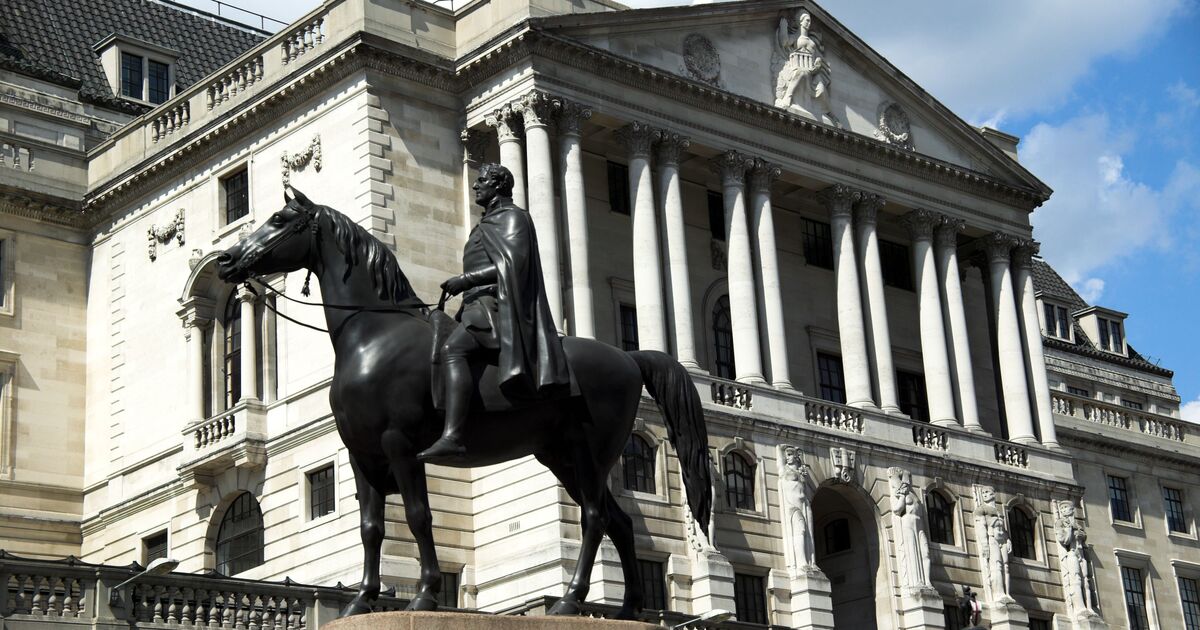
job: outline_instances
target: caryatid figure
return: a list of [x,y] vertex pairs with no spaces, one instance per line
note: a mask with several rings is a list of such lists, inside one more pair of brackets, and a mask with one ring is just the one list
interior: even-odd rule
[[930,558],[925,523],[923,502],[912,486],[911,472],[896,467],[889,468],[890,508],[894,518],[894,534],[901,587],[908,589],[925,589],[932,588],[930,573]]
[[783,511],[782,515],[789,573],[793,579],[816,570],[812,506],[812,482],[811,469],[802,461],[800,449],[785,445],[781,450],[780,492]]

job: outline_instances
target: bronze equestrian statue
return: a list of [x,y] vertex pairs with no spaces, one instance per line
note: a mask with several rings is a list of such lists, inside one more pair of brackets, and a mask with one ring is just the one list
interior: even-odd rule
[[219,277],[231,284],[306,268],[317,279],[335,360],[329,402],[355,476],[364,554],[363,580],[356,596],[342,611],[343,616],[368,612],[380,589],[379,573],[386,494],[401,493],[408,526],[417,542],[421,573],[409,610],[436,610],[441,575],[436,557],[424,466],[419,454],[459,467],[486,466],[531,455],[553,472],[581,509],[582,542],[575,570],[564,596],[548,611],[552,614],[577,614],[588,592],[595,555],[606,533],[619,553],[626,588],[619,617],[633,618],[643,602],[631,520],[608,490],[606,480],[630,436],[644,386],[659,405],[681,466],[689,511],[702,531],[707,530],[711,509],[711,480],[702,404],[687,371],[666,353],[645,351],[626,352],[597,340],[556,336],[546,307],[533,227],[527,213],[510,202],[511,176],[502,166],[484,166],[474,188],[486,212],[466,249],[466,272],[444,283],[445,291],[465,293],[460,328],[451,331],[440,345],[446,418],[438,411],[433,365],[434,332],[449,318],[437,310],[431,312],[414,291],[391,251],[355,222],[330,207],[315,204],[294,188],[285,190],[286,205],[217,259]]

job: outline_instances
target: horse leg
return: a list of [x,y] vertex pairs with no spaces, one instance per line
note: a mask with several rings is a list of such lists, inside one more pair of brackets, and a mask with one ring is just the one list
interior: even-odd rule
[[576,493],[572,495],[581,506],[582,543],[575,572],[564,596],[550,608],[547,614],[560,615],[574,615],[580,613],[580,604],[585,600],[590,588],[591,574],[599,547],[609,523],[609,510],[603,494],[607,491],[605,477],[597,471],[592,461],[592,455],[584,444],[575,444],[570,448],[557,450],[557,454],[545,457],[546,459],[564,457],[569,458],[569,464],[560,460],[548,465],[560,478],[570,477],[570,484],[564,478],[564,485],[574,485]]
[[408,526],[417,543],[421,571],[417,594],[409,603],[406,609],[422,611],[436,610],[438,606],[437,594],[440,588],[442,577],[437,558],[432,529],[432,518],[429,501],[424,465],[411,457],[393,458],[392,471],[403,498]]
[[643,609],[644,595],[636,554],[634,540],[633,521],[619,505],[607,487],[604,493],[608,512],[610,517],[607,533],[617,550],[622,566],[625,589],[621,608],[617,615],[616,619],[635,619],[637,613]]
[[356,495],[360,505],[360,532],[364,552],[363,579],[357,595],[341,612],[342,617],[372,612],[370,603],[377,599],[380,591],[380,565],[381,547],[385,529],[384,513],[385,495],[377,489],[360,469],[352,455],[350,461],[356,484]]

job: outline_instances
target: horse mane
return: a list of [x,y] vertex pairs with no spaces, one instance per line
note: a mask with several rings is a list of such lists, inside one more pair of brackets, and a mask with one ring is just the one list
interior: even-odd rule
[[416,293],[401,269],[393,253],[367,230],[350,219],[345,215],[328,206],[316,205],[318,217],[323,216],[327,218],[332,226],[332,235],[337,248],[343,253],[347,268],[343,280],[348,279],[353,268],[361,263],[366,263],[379,298],[397,303],[416,297]]

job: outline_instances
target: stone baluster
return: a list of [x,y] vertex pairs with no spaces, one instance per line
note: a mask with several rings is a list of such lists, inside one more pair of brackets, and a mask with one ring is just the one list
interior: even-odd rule
[[592,109],[577,103],[565,101],[557,119],[560,143],[560,163],[562,171],[562,199],[570,268],[570,289],[573,317],[571,333],[575,336],[590,338],[595,338],[595,327],[594,298],[590,275],[590,252],[585,189],[583,173],[581,137],[581,127],[592,115]]
[[858,261],[863,281],[864,318],[868,356],[873,358],[874,375],[881,409],[889,413],[900,413],[895,377],[882,271],[877,234],[877,214],[886,202],[882,196],[870,193],[862,193],[858,202],[854,204],[854,220],[856,227]]
[[915,267],[915,285],[919,301],[919,321],[922,358],[931,422],[941,425],[957,425],[942,306],[933,249],[933,230],[940,222],[941,216],[925,210],[915,210],[904,216],[904,222],[908,228],[912,238]]
[[766,355],[766,362],[770,369],[770,382],[775,388],[792,389],[784,317],[771,197],[771,187],[781,174],[781,167],[755,158],[750,175],[750,190],[752,198],[751,225],[751,238],[755,240],[753,267],[757,270],[758,320],[765,329],[761,347]]
[[500,153],[500,163],[512,173],[514,179],[513,200],[516,205],[528,209],[527,203],[524,162],[524,153],[518,133],[522,127],[522,123],[511,105],[506,105],[485,116],[485,123],[497,130]]
[[553,321],[561,333],[563,327],[563,316],[558,216],[556,205],[554,185],[555,177],[549,127],[552,120],[561,109],[562,101],[540,91],[533,91],[523,96],[518,103],[524,123],[526,139],[527,177],[529,209],[536,231],[546,296]]
[[965,428],[970,431],[984,432],[980,422],[963,300],[957,253],[957,234],[963,230],[964,221],[945,217],[935,232],[935,245],[939,279],[944,295],[944,314],[950,340],[950,354],[957,395],[958,409]]
[[745,194],[746,174],[752,160],[738,152],[729,150],[714,158],[714,164],[721,178],[724,204],[727,248],[727,271],[734,352],[735,376],[738,381],[749,383],[765,383],[762,367],[755,281]]
[[983,239],[989,265],[992,302],[995,313],[996,344],[1000,375],[1002,395],[1009,440],[1020,443],[1028,443],[1036,441],[1033,429],[1022,338],[1010,267],[1010,256],[1017,239],[996,231]]
[[662,135],[661,131],[639,122],[633,122],[617,131],[617,138],[629,152],[629,184],[633,234],[633,259],[639,347],[643,350],[667,351],[663,299],[661,259],[650,160],[651,151]]
[[1040,322],[1038,317],[1032,268],[1032,257],[1038,253],[1040,246],[1037,242],[1023,239],[1013,251],[1013,262],[1015,269],[1016,292],[1020,301],[1020,307],[1025,354],[1027,361],[1026,365],[1033,390],[1033,415],[1040,433],[1042,444],[1049,447],[1058,447],[1051,407],[1051,396],[1044,356]]
[[872,395],[860,286],[860,282],[854,244],[852,225],[853,204],[859,200],[861,193],[841,184],[836,184],[821,191],[817,199],[830,211],[837,295],[838,326],[844,377],[848,404],[858,407],[875,407]]
[[255,306],[257,299],[257,295],[244,286],[238,289],[238,298],[241,303],[240,310],[241,329],[240,333],[241,350],[241,402],[259,401],[259,395],[257,389],[257,345],[258,331],[256,327]]
[[665,258],[668,268],[666,297],[671,315],[668,324],[673,336],[675,354],[678,361],[685,367],[691,369],[699,369],[696,352],[686,239],[686,225],[684,220],[679,165],[680,156],[690,145],[690,140],[676,133],[664,132],[657,148],[657,161],[659,178],[660,204],[663,211],[665,240]]

